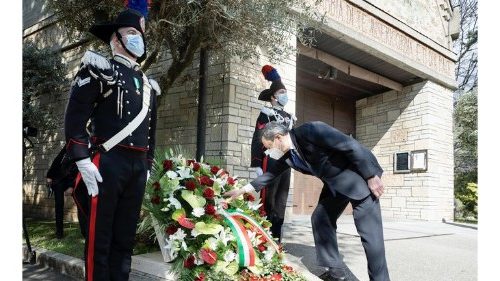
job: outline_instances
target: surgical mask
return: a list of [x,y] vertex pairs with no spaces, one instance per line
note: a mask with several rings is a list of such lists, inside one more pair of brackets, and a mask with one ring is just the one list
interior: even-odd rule
[[265,151],[266,156],[267,155],[271,158],[277,160],[281,158],[284,154],[285,153],[277,148],[271,148]]
[[137,34],[133,35],[126,35],[127,41],[125,45],[126,49],[137,57],[141,57],[144,53],[144,43],[141,35]]
[[277,95],[277,101],[281,106],[285,106],[286,105],[288,101],[288,97],[286,93],[282,94]]

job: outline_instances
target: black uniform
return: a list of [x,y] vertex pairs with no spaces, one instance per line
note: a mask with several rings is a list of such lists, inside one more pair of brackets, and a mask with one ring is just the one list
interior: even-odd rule
[[[70,187],[74,186],[74,182],[78,171],[74,164],[69,167],[64,167],[63,169],[62,161],[66,152],[65,146],[64,146],[53,161],[47,173],[46,178],[52,179],[52,182],[50,186],[54,194],[55,206],[56,235],[59,239],[63,237],[63,227],[64,205],[64,192]],[[84,226],[80,224],[82,234],[85,238]],[[78,210],[80,219],[80,210]]]
[[[88,215],[88,235],[86,241],[86,280],[128,280],[135,234],[146,183],[147,173],[153,161],[155,142],[156,114],[156,96],[160,91],[156,81],[145,79],[137,64],[117,54],[113,59],[109,60],[94,52],[87,52],[83,58],[81,67],[73,82],[65,118],[65,131],[67,142],[67,151],[73,162],[90,156],[99,170],[103,180],[99,185],[99,195],[94,197],[86,196],[90,209]],[[138,115],[144,105],[149,107],[146,117],[135,130],[109,151],[105,152],[98,146],[113,137]],[[80,173],[76,180],[75,193],[82,192],[82,181]],[[151,88],[151,98],[143,104],[144,91]],[[86,132],[86,125],[89,119],[91,120],[91,136]],[[76,199],[78,205],[83,204]]]
[[[278,238],[281,242],[281,230],[284,220],[286,206],[290,183],[291,170],[288,169],[276,178],[269,187],[261,189],[261,196],[264,209],[267,215],[268,220],[272,223],[271,230],[273,237]],[[261,141],[261,132],[264,128],[266,124],[272,121],[278,121],[291,129],[295,118],[290,114],[278,107],[270,108],[264,106],[256,122],[256,125],[252,140],[251,151],[251,167],[261,167],[264,173],[272,165],[274,165],[275,160],[265,155],[264,151],[266,150]]]

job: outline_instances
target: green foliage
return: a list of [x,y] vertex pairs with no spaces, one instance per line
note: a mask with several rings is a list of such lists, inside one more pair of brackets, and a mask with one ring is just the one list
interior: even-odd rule
[[467,157],[471,157],[470,161],[477,161],[477,149],[478,127],[478,117],[477,94],[477,90],[473,90],[460,96],[456,102],[454,115],[455,125],[456,147],[459,151],[458,160],[462,161],[467,160],[462,158],[463,156]]
[[33,246],[61,253],[78,258],[83,258],[85,241],[80,231],[78,223],[64,223],[64,235],[63,239],[56,239],[55,232],[56,229],[54,221],[39,221],[32,219],[28,219],[26,223],[30,237],[30,241]]
[[59,95],[65,82],[64,76],[66,71],[62,63],[59,55],[54,53],[47,48],[40,49],[33,43],[29,42],[24,44],[23,49],[23,124],[32,126],[41,129],[52,129],[56,127],[57,123],[57,117],[53,109],[53,103],[43,103],[45,107],[40,107],[40,99],[43,98],[49,99],[54,98]]
[[[61,239],[57,239],[55,235],[55,223],[53,220],[49,221],[43,220],[27,219],[27,226],[30,237],[30,241],[33,246],[57,252],[71,256],[83,259],[85,243],[85,240],[82,235],[78,223],[66,222],[64,224],[64,237]],[[139,234],[136,237],[133,255],[143,254],[149,252],[158,251],[158,246],[151,239],[147,239]]]
[[[459,210],[462,217],[472,216],[477,218],[477,163],[478,155],[477,150],[478,128],[478,123],[477,90],[463,94],[459,97],[455,106],[454,118],[455,154],[455,197],[460,200],[463,206]],[[472,185],[475,185],[475,191]]]
[[461,193],[457,195],[457,197],[463,204],[463,212],[464,218],[471,216],[477,219],[477,207],[478,193],[477,195],[478,188],[477,183],[469,182]]
[[[146,30],[148,57],[143,66],[144,71],[162,55],[169,53],[171,57],[171,61],[160,78],[160,83],[163,91],[167,92],[171,85],[192,62],[195,54],[202,47],[208,49],[213,59],[238,57],[242,59],[257,58],[260,54],[257,47],[265,50],[272,60],[282,59],[296,51],[294,47],[295,40],[290,41],[290,35],[296,35],[299,41],[306,44],[311,42],[313,33],[305,31],[318,26],[323,20],[324,15],[319,14],[315,7],[308,2],[299,0],[256,0],[250,1],[228,0],[192,0],[174,1],[152,0]],[[70,1],[60,0],[48,0],[50,8],[57,12],[62,21],[62,26],[67,27],[68,35],[74,40],[89,36],[86,32],[92,24],[98,21],[111,20],[123,6],[123,1],[111,0]]]

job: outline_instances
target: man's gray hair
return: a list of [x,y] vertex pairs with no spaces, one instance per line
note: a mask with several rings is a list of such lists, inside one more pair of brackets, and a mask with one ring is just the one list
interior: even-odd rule
[[274,121],[267,123],[261,134],[262,138],[273,141],[272,140],[278,135],[287,135],[289,131],[286,126],[275,121]]

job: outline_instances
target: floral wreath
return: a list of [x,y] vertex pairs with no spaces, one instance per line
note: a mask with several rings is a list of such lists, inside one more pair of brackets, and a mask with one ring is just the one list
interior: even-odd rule
[[283,262],[284,254],[281,248],[269,234],[270,222],[266,220],[265,213],[259,210],[262,205],[251,193],[229,201],[221,196],[225,192],[242,187],[241,181],[216,165],[212,165],[185,158],[181,155],[175,155],[171,149],[162,153],[157,153],[153,166],[152,173],[147,183],[143,206],[157,222],[157,226],[164,235],[156,238],[161,239],[173,265],[173,272],[178,273],[178,279],[187,281],[224,280],[244,281],[249,280],[306,280]]

